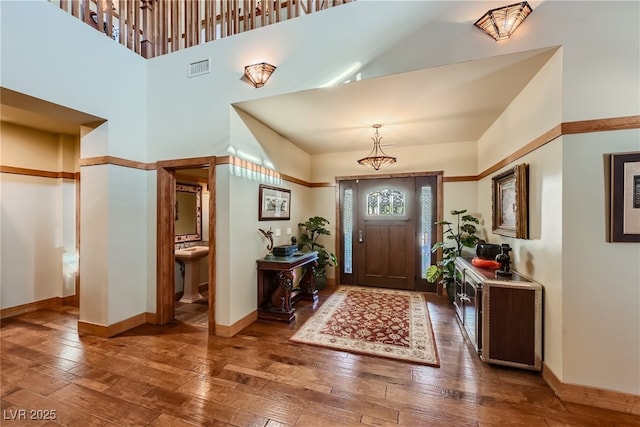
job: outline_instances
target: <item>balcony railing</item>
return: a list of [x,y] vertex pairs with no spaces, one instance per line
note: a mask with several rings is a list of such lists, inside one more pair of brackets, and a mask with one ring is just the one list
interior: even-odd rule
[[346,3],[353,0],[211,0],[48,0],[64,10],[144,57],[150,58],[203,43],[248,31]]

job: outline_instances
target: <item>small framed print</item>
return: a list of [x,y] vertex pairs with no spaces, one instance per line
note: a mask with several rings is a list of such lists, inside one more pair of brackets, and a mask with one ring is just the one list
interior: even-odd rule
[[259,221],[276,220],[290,220],[291,196],[291,191],[287,189],[269,186],[267,185],[261,184],[259,188]]
[[608,242],[640,242],[640,152],[632,152],[630,153],[619,153],[610,155],[610,189],[609,193],[610,205]]
[[511,169],[500,174],[492,178],[492,202],[493,208],[492,229],[493,233],[504,236],[517,238],[528,239],[528,164],[520,164]]

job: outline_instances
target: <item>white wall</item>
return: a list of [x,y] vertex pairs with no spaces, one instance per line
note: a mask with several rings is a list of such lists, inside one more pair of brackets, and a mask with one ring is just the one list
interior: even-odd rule
[[568,383],[593,385],[601,388],[621,391],[638,395],[640,390],[640,245],[631,243],[607,243],[605,213],[608,206],[605,196],[605,184],[604,157],[605,153],[640,151],[640,130],[630,130],[567,136],[563,137],[563,183],[562,230],[563,242],[562,265],[564,337],[563,348],[563,380]]
[[[45,0],[21,2],[0,2],[2,41],[1,85],[8,89],[108,120],[96,130],[83,127],[80,154],[82,158],[107,155],[142,161],[147,161],[147,64],[144,59]],[[124,168],[114,167],[107,174],[102,166],[81,167],[81,193],[82,227],[81,254],[81,297],[80,320],[106,325],[131,317],[145,311],[147,303],[147,289],[149,251],[155,256],[155,246],[150,246],[145,232],[148,211],[145,202],[147,194],[145,173],[132,174]],[[130,218],[116,211],[126,204],[133,204],[132,223],[143,226],[133,230],[130,223],[116,224],[112,220]],[[122,195],[130,187],[136,189],[137,202]],[[107,294],[117,302],[110,306],[106,299]],[[144,222],[138,215],[144,210]]]
[[[508,243],[513,249],[511,254],[514,269],[544,286],[544,328],[543,357],[545,364],[561,379],[564,357],[563,346],[564,335],[563,290],[563,200],[562,141],[558,139],[518,160],[516,164],[525,163],[529,164],[529,227],[530,239],[526,240],[503,237],[492,233],[492,185],[491,176],[479,181],[477,186],[478,208],[485,220],[486,240],[492,243]],[[512,164],[496,172],[493,176],[513,166]]]
[[[310,215],[310,192],[308,188],[285,181],[277,180],[238,166],[228,165],[217,166],[216,180],[220,190],[216,192],[217,213],[216,224],[217,241],[216,252],[217,273],[216,304],[216,322],[221,325],[232,325],[257,309],[257,277],[256,260],[266,255],[268,242],[257,229],[274,230],[280,229],[280,237],[274,236],[274,245],[290,244],[291,236],[299,236],[298,222],[304,222]],[[291,219],[287,221],[258,221],[258,196],[260,183],[291,189]],[[292,234],[287,235],[287,228],[291,228]]]
[[[355,63],[364,79],[424,68],[551,46],[562,46],[562,60],[537,76],[538,93],[529,88],[525,100],[510,107],[501,123],[506,131],[491,130],[480,140],[475,173],[561,121],[584,120],[638,114],[640,40],[636,37],[640,8],[639,2],[573,2],[547,1],[534,4],[534,12],[508,42],[495,43],[470,24],[489,8],[504,5],[498,2],[391,2],[361,1],[146,61],[43,0],[31,2],[0,2],[2,41],[1,86],[109,120],[95,131],[82,133],[82,157],[109,155],[143,161],[211,155],[226,155],[229,145],[257,157],[267,156],[279,171],[292,166],[291,176],[331,182],[332,175],[323,170],[323,160],[314,156],[295,165],[277,162],[288,155],[275,156],[259,132],[246,132],[230,106],[236,102],[318,87]],[[155,175],[112,166],[82,167],[82,248],[83,296],[80,319],[108,324],[155,308]],[[558,217],[563,228],[573,211],[553,211],[561,197],[583,177],[574,160],[573,140],[584,140],[581,135],[557,141],[523,159],[535,164],[533,202],[541,204],[537,227],[540,237],[515,249],[524,258],[531,252],[531,266],[518,264],[549,288],[549,306],[545,309],[547,362],[563,381],[638,393],[639,375],[621,378],[623,368],[636,373],[637,359],[631,364],[639,338],[637,317],[629,316],[632,351],[622,356],[596,352],[621,364],[599,363],[600,374],[583,362],[569,366],[586,346],[585,329],[572,323],[583,313],[567,296],[578,292],[566,282],[571,274],[584,279],[593,287],[598,274],[584,278],[571,257],[562,268],[562,284],[555,283],[560,270],[551,254],[563,250],[563,259],[568,256],[564,245],[580,239],[569,226],[558,242]],[[232,167],[222,166],[218,172],[218,230],[219,321],[228,325],[251,309],[255,261],[262,251],[255,210],[258,182],[232,173]],[[474,188],[468,183],[445,184],[445,210],[471,205],[476,197],[478,209],[485,219],[490,212],[486,207],[487,179]],[[445,170],[445,175],[468,173],[454,171],[459,156],[468,154],[457,148],[452,159],[442,159],[442,151],[431,156],[408,156],[404,167],[414,170]],[[241,79],[244,65],[264,59],[279,66],[266,87],[255,89]],[[331,188],[299,190],[308,217],[321,203],[323,212],[330,213]],[[190,79],[186,77],[188,63],[212,57],[212,73]],[[609,344],[616,334],[596,329],[591,336],[592,348]],[[116,224],[117,210],[129,203],[134,205],[132,224]],[[623,148],[628,140],[594,148],[591,154]],[[598,294],[585,293],[580,301],[599,307]],[[587,215],[585,226],[598,230],[600,218]],[[638,297],[623,309],[637,313],[640,309]],[[598,264],[597,252],[582,263]],[[346,174],[354,169],[346,165],[335,173]],[[128,184],[133,186],[132,193],[118,194]],[[273,146],[288,145],[272,135]],[[615,315],[611,323],[603,320],[605,326],[618,326]],[[465,17],[455,23],[449,16]],[[590,209],[601,209],[596,200]],[[139,232],[133,240],[129,231]],[[2,248],[6,246],[3,227]],[[116,270],[123,265],[129,272]]]
[[[640,150],[640,139],[637,130],[606,133],[564,136],[502,168],[507,169],[517,163],[528,163],[530,170],[529,196],[530,240],[515,239],[489,234],[489,241],[509,243],[513,248],[514,268],[544,285],[544,359],[547,365],[562,382],[640,394],[640,350],[639,294],[640,274],[637,269],[640,248],[629,245],[619,249],[605,243],[603,152]],[[628,94],[614,107],[615,100],[626,88],[638,94],[640,46],[637,39],[626,43],[621,33],[614,32],[606,44],[585,36],[592,44],[590,50],[576,48],[577,38],[572,36],[527,86],[478,142],[478,172],[484,170],[570,117],[582,120],[640,113],[639,103],[628,102]],[[607,72],[601,61],[593,68],[594,58],[609,58],[609,44],[617,51],[620,44],[627,44],[629,54],[608,65],[612,68],[635,70],[606,85],[611,91],[601,91],[599,82]],[[491,176],[478,182],[478,208],[487,218],[491,217]],[[633,18],[637,27],[639,3],[622,5]],[[577,15],[572,17],[585,24],[594,23],[589,13]],[[598,86],[599,101],[592,100],[592,86]],[[574,103],[580,105],[580,114],[566,108]],[[569,76],[577,76],[583,86],[577,87]],[[599,269],[608,262],[616,268]],[[602,110],[602,104],[610,104],[611,108]],[[559,14],[565,13],[564,6],[560,6]],[[620,294],[628,295],[622,303]],[[599,317],[593,313],[608,313]]]

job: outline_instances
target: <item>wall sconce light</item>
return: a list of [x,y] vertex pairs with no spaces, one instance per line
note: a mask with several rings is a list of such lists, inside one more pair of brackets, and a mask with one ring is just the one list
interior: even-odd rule
[[362,158],[358,160],[358,163],[362,165],[371,167],[375,170],[378,170],[388,165],[392,164],[396,162],[396,158],[387,155],[381,150],[380,144],[382,137],[379,136],[378,130],[382,125],[378,124],[374,124],[373,127],[375,130],[375,135],[371,138],[374,144],[372,150],[367,157]]
[[267,81],[276,68],[276,67],[272,65],[265,62],[245,66],[244,73],[245,75],[251,82],[256,88],[262,87]]
[[532,11],[530,5],[526,1],[490,10],[473,24],[481,29],[497,41],[509,38],[517,28]]

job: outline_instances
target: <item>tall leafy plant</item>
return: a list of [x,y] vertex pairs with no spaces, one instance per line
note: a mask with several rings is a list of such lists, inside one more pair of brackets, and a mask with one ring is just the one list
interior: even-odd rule
[[324,245],[318,241],[323,236],[328,236],[332,233],[325,227],[330,223],[326,218],[317,216],[309,218],[306,222],[297,224],[303,229],[298,245],[300,250],[305,249],[318,252],[318,267],[315,275],[322,276],[326,275],[326,266],[332,267],[338,265],[336,256],[326,250]]
[[445,240],[434,244],[431,249],[434,254],[441,249],[443,258],[434,265],[429,266],[426,271],[426,280],[431,283],[439,282],[447,291],[450,300],[453,300],[453,295],[455,291],[455,276],[456,278],[455,261],[456,257],[460,256],[464,247],[474,247],[480,238],[475,234],[478,232],[476,225],[480,223],[478,218],[467,213],[467,209],[463,210],[453,210],[449,212],[456,217],[456,224],[446,221],[439,221],[435,224],[444,226],[443,235]]

